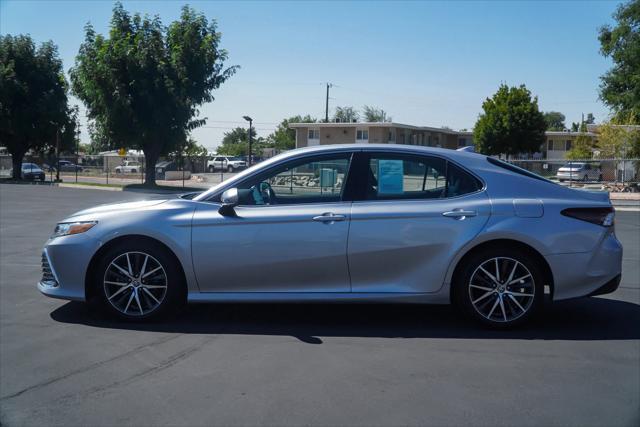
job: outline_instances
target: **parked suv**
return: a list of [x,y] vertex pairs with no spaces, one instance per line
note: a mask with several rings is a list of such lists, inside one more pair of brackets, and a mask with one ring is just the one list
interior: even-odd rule
[[139,162],[135,161],[124,161],[122,165],[120,165],[115,168],[115,172],[116,174],[125,173],[137,173],[141,171],[141,166]]
[[217,156],[207,162],[207,169],[209,172],[213,172],[216,170],[226,170],[229,172],[233,172],[246,167],[247,163],[242,159],[238,157]]
[[602,181],[602,172],[599,164],[594,164],[582,162],[570,162],[558,169],[556,176],[559,181],[562,182],[566,180],[577,181],[579,180],[584,181]]

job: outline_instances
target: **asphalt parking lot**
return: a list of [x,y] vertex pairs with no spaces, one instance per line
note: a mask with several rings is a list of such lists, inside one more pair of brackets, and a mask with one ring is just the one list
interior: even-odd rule
[[88,312],[82,304],[49,299],[39,294],[35,285],[40,277],[40,250],[58,220],[73,212],[96,204],[159,196],[136,193],[21,185],[0,185],[0,425],[17,425],[337,425],[639,425],[640,416],[640,211],[622,211],[617,214],[616,231],[625,248],[623,280],[619,290],[607,296],[554,303],[537,323],[517,331],[497,332],[481,329],[458,318],[455,312],[447,306],[335,305],[219,305],[193,306],[176,321],[146,325],[114,322]]

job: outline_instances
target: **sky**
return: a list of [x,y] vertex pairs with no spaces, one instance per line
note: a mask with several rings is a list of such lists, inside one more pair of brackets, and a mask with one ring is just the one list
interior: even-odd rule
[[[614,1],[515,1],[395,2],[221,1],[122,1],[127,11],[159,16],[165,25],[178,18],[182,5],[187,3],[217,23],[222,36],[221,46],[229,52],[228,65],[240,65],[240,70],[214,93],[215,100],[201,108],[201,116],[207,118],[206,126],[195,130],[191,135],[201,144],[212,150],[221,142],[224,133],[237,126],[246,126],[243,115],[252,116],[259,136],[268,136],[283,118],[298,114],[324,118],[326,82],[333,83],[330,93],[330,116],[337,106],[376,106],[382,108],[398,123],[427,126],[447,126],[453,129],[473,128],[485,99],[495,93],[500,84],[516,85],[525,84],[538,99],[541,111],[558,110],[567,116],[567,126],[591,111],[599,122],[608,116],[609,111],[598,98],[599,77],[611,67],[611,61],[599,54],[598,27],[613,23],[612,14],[619,3]],[[89,21],[99,33],[107,34],[114,1],[0,0],[0,34],[30,34],[38,43],[51,39],[57,44],[66,72],[73,66],[78,49],[84,38],[84,27]],[[81,142],[89,143],[84,109],[79,99],[71,97],[71,102],[80,106],[82,118]]]

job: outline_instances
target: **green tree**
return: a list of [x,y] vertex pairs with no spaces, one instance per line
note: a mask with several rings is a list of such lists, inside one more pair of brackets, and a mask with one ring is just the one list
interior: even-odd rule
[[346,123],[357,122],[359,119],[359,112],[352,107],[348,106],[343,107],[337,107],[333,117],[334,122]]
[[145,180],[148,185],[155,185],[155,165],[160,155],[169,153],[186,142],[190,131],[206,123],[206,119],[199,117],[199,106],[214,100],[213,92],[236,72],[237,67],[223,68],[228,53],[219,47],[221,36],[217,31],[216,23],[187,6],[183,6],[180,18],[165,28],[157,16],[152,18],[129,14],[119,2],[114,7],[108,37],[97,34],[91,25],[85,27],[85,39],[80,48],[75,65],[70,72],[74,93],[86,104],[89,118],[95,121],[102,133],[108,137],[109,143],[119,147],[140,149],[144,151],[146,167]]
[[629,115],[626,118],[622,117],[618,117],[608,122],[602,124],[598,126],[598,139],[597,148],[599,152],[599,157],[604,158],[636,158],[640,157],[640,128],[638,128],[638,122],[631,119]]
[[567,158],[571,160],[576,160],[589,159],[593,157],[594,142],[593,137],[585,134],[582,134],[577,136],[572,145],[572,147],[567,153]]
[[503,83],[492,98],[486,99],[482,106],[483,110],[474,128],[474,142],[479,152],[491,155],[501,154],[514,155],[539,151],[541,145],[544,141],[544,134],[546,127],[544,116],[538,109],[537,97],[532,98],[529,90],[523,85],[516,87],[509,87]]
[[20,179],[22,159],[28,150],[41,151],[59,145],[61,151],[75,146],[77,123],[77,109],[69,108],[67,97],[67,85],[56,46],[51,41],[41,44],[37,49],[34,42],[29,35],[0,36],[0,143],[5,146],[12,156],[13,178]]
[[559,112],[554,111],[544,112],[544,117],[548,131],[563,131],[565,128],[565,115]]
[[275,148],[279,150],[289,150],[295,148],[296,142],[296,130],[288,127],[292,123],[316,123],[317,119],[307,115],[304,116],[296,115],[283,120],[278,126],[274,132],[267,137],[267,142]]
[[617,24],[613,27],[606,25],[599,29],[600,52],[606,57],[612,59],[613,67],[601,77],[600,98],[612,109],[615,114],[632,114],[636,119],[640,118],[640,0],[632,0],[619,6],[613,16]]
[[[247,128],[241,127],[237,127],[229,131],[224,133],[222,144],[218,147],[217,152],[219,154],[234,156],[248,155],[248,137],[249,133]],[[252,149],[255,149],[253,153],[256,153],[261,141],[257,136],[256,130],[252,127],[251,131],[252,139]]]
[[365,105],[363,108],[363,114],[366,122],[392,122],[392,117],[387,117],[385,111],[380,108]]

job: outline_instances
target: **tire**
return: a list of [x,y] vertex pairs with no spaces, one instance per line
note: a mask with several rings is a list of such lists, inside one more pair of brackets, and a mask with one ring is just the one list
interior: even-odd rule
[[214,173],[215,169],[214,166],[209,166],[208,169],[209,173]]
[[137,173],[137,170],[136,169],[132,169],[131,172],[133,174]]
[[583,182],[587,182],[589,180],[588,175],[585,174],[583,178]]
[[[171,253],[158,243],[144,239],[136,239],[123,242],[111,248],[102,255],[95,270],[93,281],[95,299],[93,302],[109,315],[127,321],[143,321],[160,319],[176,312],[186,301],[186,288],[183,277],[175,259]],[[128,263],[130,263],[133,275],[129,275]],[[143,267],[145,272],[141,275]]]
[[116,169],[115,172],[116,174],[120,174],[121,172],[121,170],[120,169]]
[[[494,248],[484,251],[479,251],[466,258],[463,265],[457,271],[453,283],[453,301],[469,317],[483,325],[498,329],[504,329],[517,326],[527,322],[535,316],[542,307],[544,296],[544,290],[542,269],[530,255],[520,250],[512,248]],[[496,275],[496,259],[500,268],[500,279]],[[515,282],[519,278],[523,279],[519,282]],[[509,278],[513,281],[507,282]]]
[[600,174],[598,178],[598,182],[602,182],[603,178],[602,174]]
[[235,172],[234,171],[234,169],[230,164],[227,169],[229,173]]

